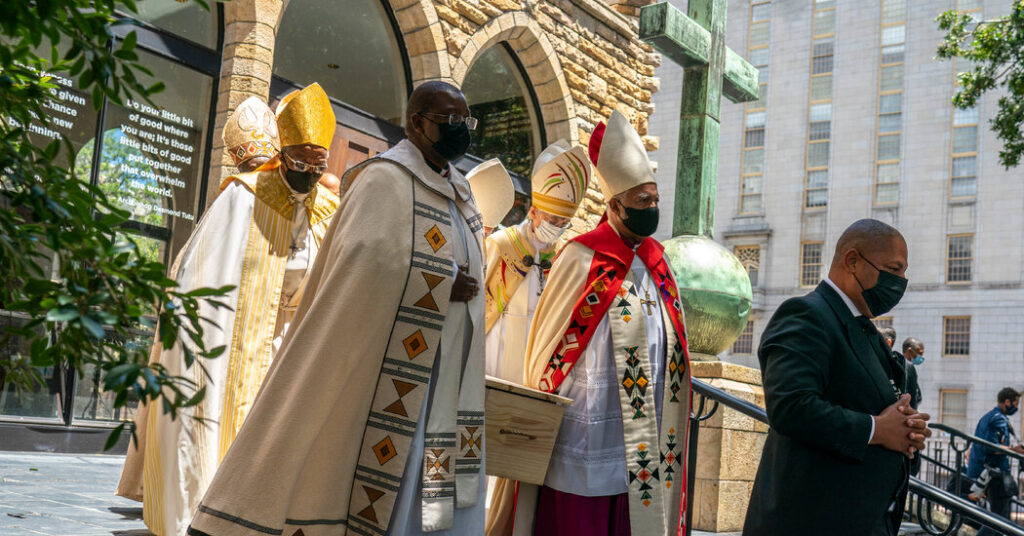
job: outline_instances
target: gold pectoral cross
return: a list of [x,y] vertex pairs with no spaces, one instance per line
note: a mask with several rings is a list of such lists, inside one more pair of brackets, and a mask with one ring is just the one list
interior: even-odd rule
[[641,298],[639,302],[647,308],[647,315],[650,316],[654,314],[652,307],[657,305],[657,302],[652,300],[649,291],[644,287],[644,294],[646,299]]

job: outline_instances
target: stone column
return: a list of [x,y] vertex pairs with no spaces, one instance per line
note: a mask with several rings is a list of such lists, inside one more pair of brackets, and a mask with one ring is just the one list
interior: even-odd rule
[[222,138],[223,128],[229,116],[242,101],[254,95],[264,100],[268,99],[277,28],[288,0],[234,0],[224,4],[224,21],[225,33],[214,129],[212,164],[207,193],[207,206],[213,202],[219,190],[220,181],[235,172],[234,165],[224,149]]
[[[729,532],[742,530],[752,488],[768,429],[767,425],[721,405],[710,419],[701,423],[699,430],[694,495],[693,526],[698,530],[713,532]],[[751,368],[719,361],[695,361],[691,363],[693,376],[735,396],[764,407],[764,394],[760,371]]]

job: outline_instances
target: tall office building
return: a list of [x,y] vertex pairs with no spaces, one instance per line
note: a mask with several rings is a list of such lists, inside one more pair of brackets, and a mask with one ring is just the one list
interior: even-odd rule
[[[900,228],[910,245],[909,289],[899,307],[877,322],[895,327],[900,341],[911,335],[924,341],[926,362],[918,368],[924,397],[923,409],[947,424],[972,432],[977,418],[996,405],[995,394],[1004,386],[1024,387],[1024,258],[1024,167],[1007,171],[998,162],[1000,143],[988,126],[997,109],[998,95],[986,95],[974,110],[957,110],[951,105],[958,71],[968,70],[964,63],[936,60],[936,49],[943,36],[934,20],[944,10],[957,9],[984,20],[1005,14],[1011,3],[997,0],[882,0],[874,3],[851,0],[750,0],[729,2],[726,44],[761,70],[761,96],[756,102],[722,105],[715,239],[733,250],[750,272],[755,303],[746,331],[722,359],[755,367],[759,337],[774,311],[787,298],[809,292],[826,275],[835,244],[843,229],[858,218],[876,218]],[[656,75],[662,78],[649,133],[661,138],[661,148],[654,153],[665,211],[670,210],[675,173],[681,69],[665,60]],[[671,222],[665,217],[658,237],[671,235]],[[671,1],[685,11],[686,0]]]

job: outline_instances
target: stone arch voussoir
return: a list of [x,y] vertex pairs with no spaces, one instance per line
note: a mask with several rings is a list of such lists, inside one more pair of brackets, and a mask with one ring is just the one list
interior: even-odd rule
[[473,34],[451,66],[451,76],[454,83],[461,87],[469,69],[482,52],[502,42],[508,43],[525,69],[531,87],[540,106],[539,113],[543,122],[547,139],[551,141],[564,138],[574,144],[579,142],[579,130],[575,128],[576,118],[573,102],[561,63],[552,45],[538,24],[524,12],[507,12],[489,21]]

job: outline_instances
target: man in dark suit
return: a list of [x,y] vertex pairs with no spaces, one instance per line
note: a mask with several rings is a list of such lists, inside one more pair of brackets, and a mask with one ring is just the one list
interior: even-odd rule
[[743,536],[819,535],[842,536],[894,536],[898,531],[907,491],[909,458],[925,446],[928,415],[916,412],[910,405],[910,395],[901,392],[903,368],[894,366],[890,351],[870,319],[890,311],[898,302],[906,288],[907,245],[899,231],[877,220],[860,220],[851,225],[839,238],[828,278],[806,296],[790,299],[781,305],[766,328],[758,354],[763,376],[770,429],[753,490]]

